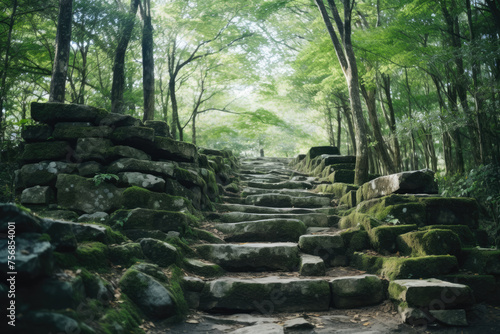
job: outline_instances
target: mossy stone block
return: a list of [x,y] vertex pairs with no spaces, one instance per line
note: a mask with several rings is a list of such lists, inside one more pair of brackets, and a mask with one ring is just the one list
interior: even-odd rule
[[468,248],[462,250],[462,254],[460,258],[460,268],[468,270],[474,272],[474,273],[500,275],[500,250],[493,249],[479,248]]
[[52,127],[46,124],[39,124],[35,125],[27,125],[22,128],[21,133],[22,138],[27,142],[40,142],[47,141],[51,137],[52,133]]
[[379,252],[394,253],[397,249],[397,237],[400,235],[417,229],[417,225],[383,225],[381,226],[375,227],[368,232],[371,244],[372,244],[373,248]]
[[359,275],[361,276],[356,276],[335,278],[330,281],[333,305],[337,308],[353,308],[377,304],[383,301],[385,297],[385,291],[383,282],[376,275]]
[[443,280],[454,283],[462,284],[468,286],[472,289],[476,302],[484,302],[491,303],[497,305],[499,304],[500,291],[497,286],[495,276],[491,275],[486,275],[457,274],[453,275],[448,275],[440,277]]
[[154,140],[154,148],[155,152],[154,154],[157,158],[182,162],[193,162],[197,161],[198,157],[198,151],[196,146],[190,143],[175,140],[170,138],[157,136]]
[[465,225],[432,225],[428,226],[424,226],[419,229],[424,231],[436,229],[446,230],[450,230],[457,234],[461,242],[463,247],[467,247],[476,246],[477,242],[475,237],[473,233],[469,227]]
[[64,141],[52,141],[54,142],[49,142],[29,143],[24,146],[24,150],[22,154],[21,159],[26,163],[33,162],[37,162],[45,160],[63,160],[70,159],[72,150],[68,142]]
[[131,210],[118,210],[111,216],[110,221],[113,224],[118,224],[123,230],[134,229],[157,230],[164,232],[175,231],[179,232],[182,234],[186,233],[189,226],[197,226],[197,219],[193,216],[182,212],[161,210],[153,210],[138,208]]
[[380,272],[380,274],[390,280],[398,279],[417,278],[423,278],[436,277],[436,276],[448,274],[458,269],[458,263],[456,257],[449,255],[437,255],[435,256],[428,256],[409,258],[399,258],[395,257],[385,258],[383,261],[383,266]]
[[129,266],[133,264],[139,260],[144,258],[143,252],[139,243],[127,243],[120,245],[113,245],[109,246],[109,258],[113,263],[125,266]]
[[177,249],[173,246],[165,242],[158,240],[149,238],[145,238],[140,241],[140,245],[144,256],[156,264],[163,267],[167,267],[180,261],[180,257]]
[[185,258],[183,261],[183,265],[185,269],[189,272],[199,276],[208,277],[218,277],[223,275],[224,271],[219,265],[212,263],[205,262],[195,259]]
[[31,116],[33,120],[48,124],[52,124],[60,122],[91,122],[97,124],[109,113],[104,109],[98,108],[86,105],[74,104],[55,103],[53,102],[45,103],[31,102]]
[[403,234],[397,237],[397,241],[398,247],[402,255],[420,256],[431,255],[458,255],[461,251],[461,243],[457,234],[450,230],[434,229],[426,231],[416,231]]

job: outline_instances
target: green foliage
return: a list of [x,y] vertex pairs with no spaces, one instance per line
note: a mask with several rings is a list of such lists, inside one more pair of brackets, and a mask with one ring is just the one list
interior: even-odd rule
[[493,221],[483,226],[487,231],[490,237],[494,239],[496,244],[500,245],[500,166],[489,164],[471,170],[468,174],[462,175],[458,174],[449,176],[445,175],[436,174],[436,176],[442,196],[451,197],[456,196],[463,197],[471,197],[475,198],[483,209],[483,212]]
[[103,182],[110,180],[114,180],[113,179],[118,181],[119,179],[119,177],[117,175],[113,174],[102,173],[100,174],[96,174],[93,178],[94,181],[96,186],[98,186]]

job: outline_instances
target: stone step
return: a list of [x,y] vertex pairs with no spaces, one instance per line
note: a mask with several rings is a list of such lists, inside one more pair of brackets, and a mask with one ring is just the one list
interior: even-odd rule
[[218,211],[225,212],[229,211],[232,212],[260,213],[263,214],[295,214],[316,213],[317,211],[313,209],[304,208],[286,207],[278,207],[256,206],[252,205],[230,204],[218,204],[216,206]]
[[191,281],[183,286],[193,286],[197,289],[202,289],[198,292],[188,290],[189,299],[197,299],[198,308],[205,311],[230,313],[247,312],[259,312],[263,314],[278,312],[328,311],[330,304],[330,287],[327,281],[319,279],[285,278],[271,276],[262,278],[244,279],[226,277],[207,282],[200,281],[195,284]]
[[240,197],[225,196],[221,196],[221,200],[225,203],[234,204],[245,204],[245,199]]
[[296,243],[286,242],[281,243],[255,243],[233,244],[206,244],[195,246],[196,252],[204,259],[216,263],[224,269],[230,271],[297,271],[300,259],[298,247]]
[[306,193],[311,195],[306,197],[307,196],[298,197],[285,194],[273,193],[262,193],[264,194],[251,195],[247,196],[244,203],[251,205],[269,207],[279,207],[284,208],[288,207],[309,208],[315,208],[326,207],[330,206],[331,200],[329,197],[321,196],[316,196],[312,193]]
[[293,219],[297,219],[301,221],[308,227],[329,227],[330,222],[327,215],[321,213],[299,214],[260,214],[256,213],[234,212],[228,212],[230,213],[225,213],[220,216],[221,222],[226,223],[233,223],[249,221],[254,221],[258,220],[278,218]]
[[291,189],[263,189],[252,187],[244,187],[242,193],[242,197],[253,195],[270,194],[279,194],[288,195],[294,197],[324,197],[329,198],[332,196],[329,194],[320,194],[312,192],[307,190]]
[[299,274],[302,276],[325,276],[326,270],[325,263],[321,257],[307,254],[301,254],[300,261]]
[[247,181],[259,182],[276,183],[285,181],[289,180],[289,177],[270,174],[240,174],[240,179],[242,182]]
[[339,277],[331,279],[303,278],[298,277],[288,278],[273,276],[254,278],[243,278],[225,277],[209,281],[205,281],[192,277],[184,277],[182,284],[188,302],[191,306],[205,311],[226,313],[257,312],[264,314],[279,312],[309,312],[328,311],[332,306],[338,308],[353,308],[377,304],[385,300],[386,290],[385,284],[375,275],[360,275],[359,276]]
[[280,242],[284,241],[297,242],[300,236],[306,232],[306,227],[302,221],[295,219],[282,219],[276,218],[274,219],[269,219],[253,221],[221,224],[216,224],[214,228],[225,234],[224,240],[230,242],[253,242],[257,241],[270,242]]
[[287,181],[275,183],[269,183],[251,181],[247,183],[248,187],[250,187],[262,189],[312,189],[313,185],[309,182],[299,181]]

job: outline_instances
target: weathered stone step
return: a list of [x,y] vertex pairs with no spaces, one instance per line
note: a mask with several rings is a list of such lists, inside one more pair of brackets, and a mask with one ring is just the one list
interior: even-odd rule
[[219,265],[227,271],[272,271],[276,270],[281,271],[297,271],[300,259],[298,247],[296,243],[286,242],[281,243],[256,243],[234,244],[207,244],[195,246],[197,253],[204,259],[215,263]]
[[299,214],[260,214],[256,213],[236,212],[223,213],[220,218],[223,223],[233,223],[249,221],[253,221],[267,219],[280,218],[293,219],[297,219],[301,221],[308,227],[326,227],[330,226],[329,220],[327,215],[321,213]]
[[214,225],[216,229],[225,234],[224,240],[231,242],[243,242],[262,241],[279,242],[286,241],[297,242],[300,236],[306,232],[306,226],[302,221],[295,219],[269,219],[245,222],[218,224]]
[[258,182],[252,181],[247,182],[249,188],[250,187],[262,189],[312,189],[313,185],[309,182],[299,181],[287,181],[275,183]]
[[284,208],[288,207],[309,208],[315,208],[326,207],[330,206],[331,199],[328,197],[313,196],[313,193],[307,193],[312,195],[310,196],[304,196],[300,197],[292,196],[286,194],[272,193],[263,193],[265,194],[250,195],[246,197],[245,202],[246,204],[258,206]]
[[193,277],[184,277],[182,284],[188,303],[193,307],[212,312],[259,312],[263,314],[268,314],[276,312],[304,312],[327,311],[332,306],[338,308],[351,308],[377,304],[385,299],[386,291],[385,284],[375,275],[361,275],[360,276],[338,277],[329,280],[305,278],[285,278],[273,276],[254,278],[240,278],[226,277],[206,282]]
[[234,204],[245,204],[245,199],[240,197],[225,196],[221,196],[221,200],[225,203]]
[[265,214],[295,214],[316,213],[317,211],[313,209],[306,208],[284,207],[274,207],[260,206],[237,204],[220,204],[216,206],[218,211],[225,212],[225,211],[234,212],[258,213]]
[[244,187],[242,193],[242,197],[253,195],[270,194],[279,194],[288,195],[294,197],[325,197],[330,198],[331,194],[320,194],[312,192],[307,190],[289,189],[263,189],[251,187]]
[[[258,312],[265,314],[277,312],[328,311],[330,304],[330,287],[327,281],[316,279],[283,278],[275,277],[265,277],[252,279],[222,278],[208,282],[198,282],[200,290],[198,294],[192,293],[190,297],[198,299],[199,309],[214,312]],[[191,281],[189,285],[194,285]]]
[[280,176],[272,174],[240,174],[240,180],[243,181],[265,182],[272,183],[276,183],[285,181],[289,180],[289,177],[285,176]]

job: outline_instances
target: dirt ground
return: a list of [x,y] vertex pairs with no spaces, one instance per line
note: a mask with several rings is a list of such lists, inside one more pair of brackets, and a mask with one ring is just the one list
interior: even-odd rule
[[[300,330],[296,329],[286,329],[285,333],[315,334],[338,333],[362,333],[366,334],[385,333],[404,333],[475,334],[500,334],[500,308],[482,304],[478,304],[468,312],[469,327],[450,327],[438,325],[430,325],[415,327],[402,323],[400,316],[389,301],[376,306],[346,310],[333,309],[327,312],[299,313],[283,313],[264,316],[256,314],[219,315],[200,312],[192,312],[183,323],[173,325],[160,322],[144,322],[143,328],[147,334],[173,333],[200,334],[215,334],[230,333],[240,328],[269,323],[284,325],[287,320],[302,318],[311,324],[313,328]],[[259,326],[248,333],[263,334],[272,334],[274,333],[262,331]]]

